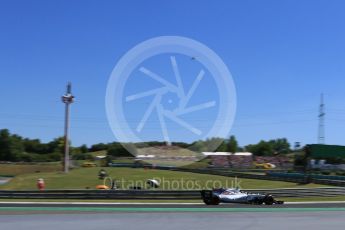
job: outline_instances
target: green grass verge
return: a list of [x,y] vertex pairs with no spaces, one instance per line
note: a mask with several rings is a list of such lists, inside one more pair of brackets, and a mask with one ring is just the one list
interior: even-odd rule
[[321,201],[345,201],[345,196],[336,196],[334,197],[311,197],[293,198],[278,198],[287,202],[304,202]]
[[41,173],[52,172],[56,172],[60,170],[62,170],[62,166],[60,162],[54,162],[52,163],[47,163],[27,164],[0,164],[0,176],[5,176],[3,175],[10,176],[15,176],[25,174]]
[[[161,181],[161,189],[169,190],[176,189],[210,189],[213,187],[232,187],[239,186],[243,189],[259,189],[282,188],[313,187],[321,187],[323,186],[313,184],[301,185],[295,183],[263,180],[245,179],[240,178],[236,179],[222,176],[211,175],[163,170],[134,168],[105,168],[110,176],[118,181],[118,184],[121,189],[126,189],[132,186],[140,186],[145,187],[146,180],[154,178]],[[96,185],[103,184],[103,181],[98,179],[97,175],[100,169],[98,166],[93,168],[81,168],[72,170],[68,175],[60,172],[49,172],[33,173],[18,175],[9,182],[0,186],[0,189],[23,190],[36,189],[36,182],[38,178],[42,178],[45,180],[47,189],[83,189],[87,188],[94,189]]]

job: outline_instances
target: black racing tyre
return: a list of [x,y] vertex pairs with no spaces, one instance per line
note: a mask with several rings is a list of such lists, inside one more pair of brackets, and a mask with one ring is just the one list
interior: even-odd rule
[[208,205],[218,205],[220,202],[219,198],[216,196],[214,196],[212,191],[210,190],[202,190],[201,193],[202,198],[205,204]]
[[274,198],[270,195],[266,195],[268,196],[265,196],[264,201],[262,201],[266,204],[264,205],[273,205],[275,201],[274,202]]
[[219,205],[220,201],[218,197],[214,197],[213,200],[213,205]]
[[219,205],[220,202],[218,197],[214,197],[210,198],[207,198],[203,199],[204,203],[207,205]]

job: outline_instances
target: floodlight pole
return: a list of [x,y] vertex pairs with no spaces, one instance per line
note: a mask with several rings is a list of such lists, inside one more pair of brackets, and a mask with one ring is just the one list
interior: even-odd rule
[[67,173],[69,172],[69,122],[70,124],[69,119],[70,104],[73,103],[74,99],[74,97],[71,92],[71,85],[70,81],[67,85],[66,95],[65,93],[62,97],[62,102],[65,103],[65,118],[64,137],[64,172]]
[[321,96],[320,106],[319,113],[319,119],[318,136],[318,143],[321,144],[325,144],[325,117],[326,113],[325,112],[324,95],[322,93]]

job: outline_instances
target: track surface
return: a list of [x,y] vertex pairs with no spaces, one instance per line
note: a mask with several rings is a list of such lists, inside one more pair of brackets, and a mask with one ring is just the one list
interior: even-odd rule
[[345,211],[321,211],[319,212],[272,212],[268,213],[258,212],[240,213],[242,212],[228,213],[220,212],[202,213],[198,212],[188,213],[181,213],[177,212],[167,213],[152,213],[148,212],[140,213],[122,213],[118,212],[112,213],[106,213],[58,214],[53,215],[47,214],[23,215],[0,215],[0,229],[27,230],[27,229],[44,230],[66,230],[106,230],[123,229],[130,230],[134,229],[149,230],[173,230],[196,229],[200,230],[221,229],[241,229],[249,230],[253,229],[274,230],[308,229],[315,230],[333,229],[331,230],[344,229],[344,225]]
[[207,206],[203,204],[121,204],[99,203],[88,204],[88,203],[14,203],[6,203],[4,202],[0,204],[0,229],[27,230],[27,229],[44,230],[66,230],[106,230],[123,229],[130,230],[134,229],[149,230],[173,230],[196,229],[200,230],[221,229],[249,229],[279,230],[304,229],[319,230],[330,229],[335,230],[340,229],[344,229],[345,209],[345,203],[318,203],[314,204],[306,203],[299,203],[271,206],[265,206],[225,204],[217,206]]

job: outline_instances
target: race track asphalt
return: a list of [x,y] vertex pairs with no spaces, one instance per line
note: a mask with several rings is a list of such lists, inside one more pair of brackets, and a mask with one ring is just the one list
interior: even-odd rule
[[0,215],[0,229],[9,230],[26,230],[30,229],[41,230],[106,230],[122,229],[129,230],[135,229],[146,230],[184,230],[188,230],[235,229],[249,230],[253,229],[272,230],[286,230],[299,229],[322,230],[329,229],[333,230],[344,229],[345,220],[345,211],[332,211],[298,212],[287,212],[191,212],[185,213],[177,212],[159,213],[143,212],[125,213],[121,212],[107,213],[70,213],[50,214]]
[[313,230],[336,229],[344,229],[345,223],[345,203],[301,203],[267,206],[225,204],[217,206],[207,206],[203,204],[134,204],[124,203],[120,204],[100,203],[82,203],[78,202],[72,203],[63,202],[51,203],[44,203],[26,202],[12,203],[0,202],[0,229],[27,230],[27,229],[44,230],[108,230],[121,229],[130,230],[134,229],[147,230],[172,230],[195,229],[199,230],[222,229],[241,229],[245,230],[250,229],[278,230],[307,229]]

